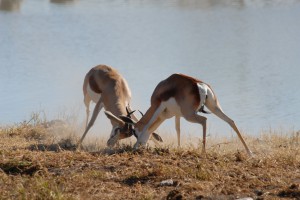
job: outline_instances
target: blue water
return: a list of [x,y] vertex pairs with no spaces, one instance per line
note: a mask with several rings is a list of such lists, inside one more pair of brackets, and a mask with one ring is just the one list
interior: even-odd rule
[[[166,78],[171,74],[179,72],[194,76],[212,85],[219,99],[223,109],[237,124],[244,133],[255,135],[266,129],[300,130],[300,93],[298,88],[300,73],[300,1],[270,1],[234,0],[230,1],[160,0],[155,1],[95,0],[50,0],[0,0],[0,125],[12,124],[29,119],[32,112],[43,111],[49,120],[68,115],[76,115],[79,124],[84,122],[85,110],[83,102],[82,85],[85,74],[90,68],[98,64],[106,64],[117,68],[128,81],[133,97],[131,105],[144,111],[149,107],[151,93],[158,82]],[[208,115],[208,130],[210,134],[226,135],[234,133],[230,127],[215,116]],[[202,136],[202,128],[198,125],[188,123],[182,120],[183,133]],[[99,128],[108,135],[110,124],[102,113],[97,122]],[[173,119],[161,125],[160,130],[175,133]]]

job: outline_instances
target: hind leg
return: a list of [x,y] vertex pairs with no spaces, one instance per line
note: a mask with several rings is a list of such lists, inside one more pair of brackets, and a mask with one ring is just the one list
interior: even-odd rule
[[252,153],[249,149],[243,138],[234,121],[225,114],[222,109],[218,101],[215,96],[211,92],[208,96],[208,97],[206,101],[205,106],[213,113],[221,119],[228,123],[234,130],[237,134],[239,138],[244,146],[246,150],[249,155],[252,155]]
[[198,123],[202,125],[203,129],[203,140],[202,151],[202,155],[205,155],[206,153],[205,146],[206,148],[206,124],[207,118],[196,114],[197,113],[195,113],[188,115],[184,115],[184,118],[188,121],[194,123]]

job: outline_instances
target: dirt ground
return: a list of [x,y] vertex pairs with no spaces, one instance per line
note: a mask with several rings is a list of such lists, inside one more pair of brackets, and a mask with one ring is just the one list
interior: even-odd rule
[[[246,142],[254,153],[254,157],[249,157],[237,139],[211,144],[207,147],[207,156],[201,155],[201,148],[194,146],[190,147],[178,148],[168,146],[150,147],[134,151],[129,144],[124,144],[114,149],[109,149],[105,147],[98,147],[97,151],[92,151],[88,148],[75,152],[75,141],[79,138],[68,137],[56,139],[51,132],[52,131],[47,124],[38,124],[22,123],[17,125],[8,127],[1,127],[0,132],[0,199],[213,199],[237,199],[241,198],[264,199],[300,199],[300,161],[299,132],[281,133],[268,132],[257,138],[247,137]],[[55,130],[65,132],[64,128]]]

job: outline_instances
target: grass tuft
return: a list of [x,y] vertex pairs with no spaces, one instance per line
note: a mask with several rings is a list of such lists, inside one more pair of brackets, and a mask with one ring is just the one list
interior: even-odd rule
[[17,175],[19,174],[24,175],[28,175],[32,176],[33,175],[37,172],[41,170],[42,168],[39,164],[35,164],[29,161],[9,160],[11,161],[0,163],[0,167],[6,174],[11,175]]

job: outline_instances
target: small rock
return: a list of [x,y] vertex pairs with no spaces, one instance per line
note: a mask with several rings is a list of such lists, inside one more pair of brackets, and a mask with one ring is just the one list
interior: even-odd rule
[[174,181],[172,179],[168,179],[168,180],[161,181],[160,186],[173,186],[174,185]]

